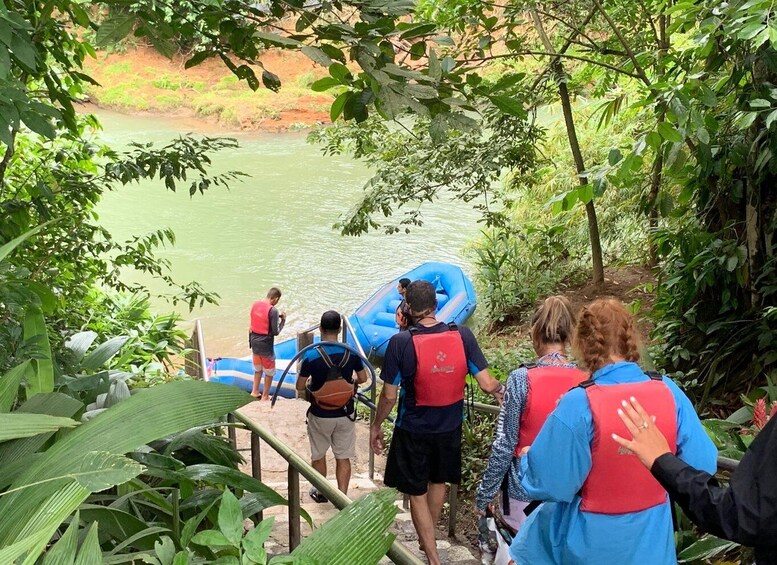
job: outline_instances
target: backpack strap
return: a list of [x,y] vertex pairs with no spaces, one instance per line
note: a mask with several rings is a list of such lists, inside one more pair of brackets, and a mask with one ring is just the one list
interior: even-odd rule
[[318,345],[314,348],[319,354],[319,355],[327,366],[330,369],[334,367],[334,364],[329,356],[325,351],[323,346]]
[[532,362],[529,362],[525,363],[521,363],[518,368],[524,368],[528,370],[532,369],[537,367],[537,363]]
[[[316,346],[315,349],[319,354],[326,365],[330,369],[335,367],[335,365],[331,358],[325,350],[323,346]],[[337,363],[337,368],[345,368],[349,362],[351,354],[348,349],[343,348],[344,354],[342,358],[338,364]]]
[[448,323],[447,325],[450,331],[458,331],[458,327],[455,323],[451,322],[452,323]]
[[338,368],[342,368],[341,369],[346,367],[350,359],[351,354],[349,350],[345,349],[344,348],[344,353],[342,358],[339,364],[338,363]]
[[569,390],[573,390],[575,388],[581,388],[586,389],[596,384],[594,380],[590,378],[584,381],[583,381],[571,389]]
[[663,381],[663,377],[659,372],[653,371],[646,371],[645,373],[651,380],[662,381]]

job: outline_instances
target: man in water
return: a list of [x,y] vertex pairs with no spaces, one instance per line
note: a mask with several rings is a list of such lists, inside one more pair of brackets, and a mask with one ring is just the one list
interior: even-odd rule
[[426,554],[430,565],[440,565],[435,538],[435,525],[439,518],[446,495],[446,483],[459,484],[461,475],[461,438],[466,376],[472,374],[483,391],[494,396],[501,405],[505,387],[488,373],[488,365],[472,333],[468,328],[441,323],[435,317],[437,302],[435,288],[429,281],[419,280],[408,284],[406,295],[412,321],[409,330],[397,333],[389,341],[380,378],[384,381],[371,431],[371,445],[376,454],[382,452],[384,443],[381,425],[392,409],[398,397],[398,388],[402,388],[395,427],[386,463],[384,483],[410,496],[411,516],[419,538],[419,545]]
[[286,319],[286,312],[280,312],[275,308],[281,297],[281,290],[273,286],[268,292],[264,299],[254,302],[250,314],[250,321],[249,344],[253,354],[254,379],[251,395],[258,399],[262,373],[265,377],[261,400],[268,400],[275,369],[274,337],[283,329]]
[[395,313],[395,319],[400,331],[404,331],[408,328],[410,317],[409,307],[405,298],[406,290],[411,281],[407,278],[403,278],[398,281],[397,290],[401,297],[401,301]]
[[[341,347],[329,345],[307,351],[303,356],[296,384],[297,392],[306,392],[311,405],[307,413],[307,427],[311,453],[311,465],[324,477],[327,473],[326,454],[331,446],[335,458],[336,466],[335,473],[339,490],[347,495],[351,471],[351,460],[355,455],[356,440],[354,395],[357,385],[366,382],[367,375],[360,358]],[[320,324],[321,340],[325,342],[337,342],[341,327],[341,315],[331,309],[321,316]],[[317,502],[327,502],[326,498],[312,486],[309,495]]]

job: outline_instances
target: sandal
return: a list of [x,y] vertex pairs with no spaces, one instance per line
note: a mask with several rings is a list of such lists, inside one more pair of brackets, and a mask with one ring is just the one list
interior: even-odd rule
[[325,503],[329,501],[324,495],[317,491],[316,487],[311,487],[309,491],[310,497],[317,503]]

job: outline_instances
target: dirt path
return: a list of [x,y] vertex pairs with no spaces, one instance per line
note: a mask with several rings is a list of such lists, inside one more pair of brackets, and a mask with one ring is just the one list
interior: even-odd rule
[[[242,413],[266,428],[301,456],[308,458],[310,453],[305,424],[305,415],[308,405],[305,401],[279,398],[273,409],[268,402],[254,402],[241,409]],[[374,481],[370,480],[368,471],[369,453],[369,425],[362,420],[356,422],[357,454],[352,463],[352,476],[349,488],[349,497],[355,499],[382,487],[382,473],[385,463],[384,457],[376,455]],[[262,442],[261,460],[262,464],[262,482],[269,486],[285,497],[288,497],[287,482],[288,464],[280,455]],[[464,565],[476,565],[480,563],[469,543],[462,535],[448,540],[442,530],[438,530],[438,551],[443,562]],[[274,507],[264,511],[264,517],[275,516],[275,522],[272,535],[266,547],[269,553],[284,553],[288,547],[288,516],[286,507]],[[423,554],[418,550],[417,539],[409,511],[403,508],[400,496],[396,502],[399,510],[393,530],[399,541],[419,557],[424,562]],[[316,504],[308,495],[309,482],[300,476],[300,486],[302,506],[311,516],[315,528],[338,512],[331,503]],[[239,467],[244,472],[251,475],[250,448],[250,431],[237,429],[238,448],[248,450],[242,452],[247,461]],[[334,486],[334,459],[330,451],[327,455],[328,478]],[[311,528],[303,520],[301,528],[303,538],[311,532]],[[380,563],[391,563],[386,558]]]

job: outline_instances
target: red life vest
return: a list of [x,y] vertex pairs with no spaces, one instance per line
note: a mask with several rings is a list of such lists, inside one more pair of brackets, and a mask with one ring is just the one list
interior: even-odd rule
[[644,382],[614,385],[597,385],[592,381],[580,384],[585,389],[592,413],[594,432],[591,448],[592,465],[591,470],[583,485],[581,511],[604,514],[625,514],[644,510],[667,502],[667,495],[664,489],[645,467],[639,462],[638,458],[612,440],[611,434],[616,433],[622,437],[631,437],[617,413],[622,401],[634,396],[648,413],[655,417],[655,423],[666,438],[672,452],[676,453],[677,431],[676,406],[672,393],[659,375],[649,374],[651,380]]
[[519,439],[513,455],[517,457],[523,448],[531,445],[539,432],[546,419],[555,408],[558,401],[561,396],[587,379],[589,375],[583,371],[573,367],[543,366],[543,367],[528,367],[528,393],[520,421]]
[[416,357],[416,370],[414,380],[415,406],[443,407],[452,405],[464,399],[464,392],[468,371],[467,360],[461,335],[454,324],[450,324],[447,331],[431,333],[419,333],[416,327],[409,328]]
[[250,328],[252,332],[262,335],[270,335],[270,324],[269,313],[273,306],[264,300],[255,302],[252,306],[250,316]]

